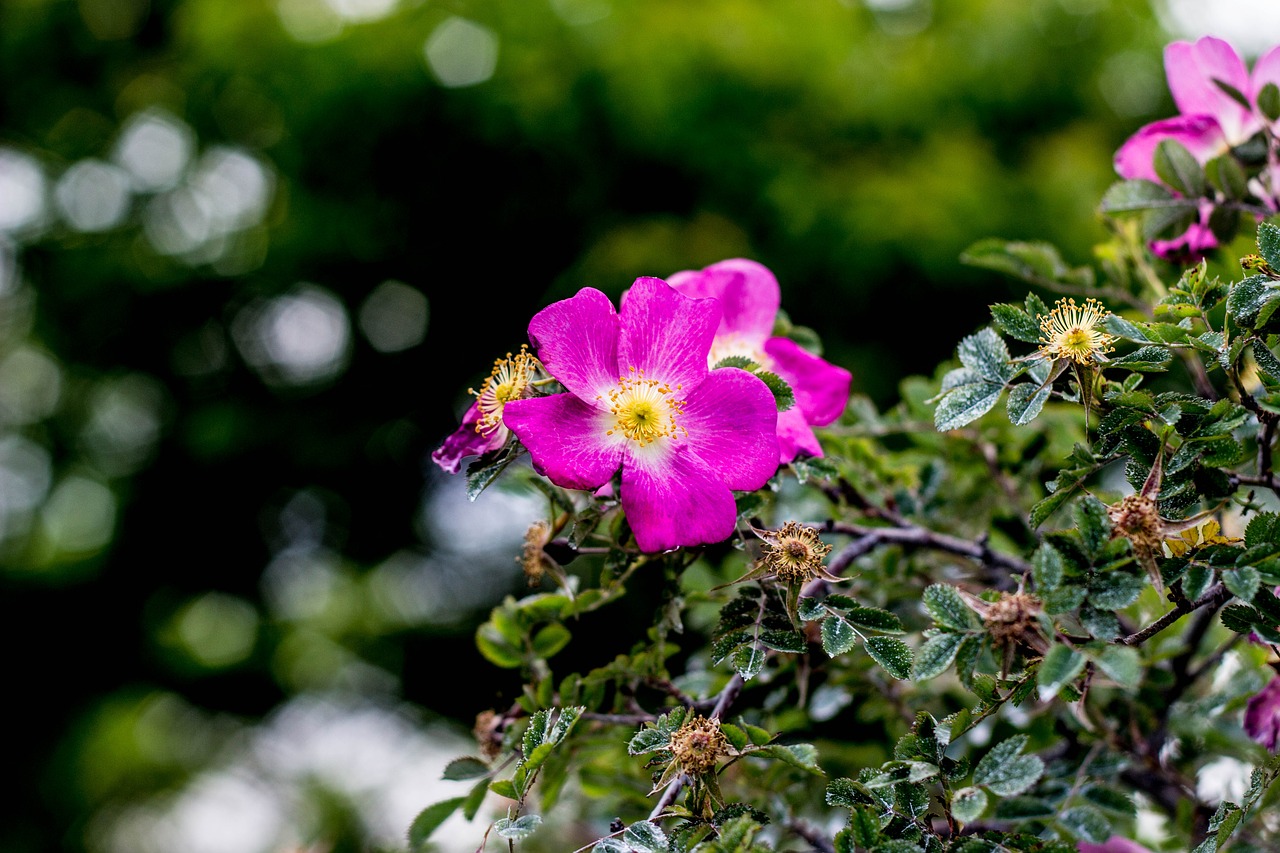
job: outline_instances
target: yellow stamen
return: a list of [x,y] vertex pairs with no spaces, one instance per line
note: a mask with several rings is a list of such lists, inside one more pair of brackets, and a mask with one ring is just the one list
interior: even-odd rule
[[1059,299],[1053,310],[1040,320],[1041,352],[1045,357],[1070,359],[1080,364],[1095,360],[1103,354],[1113,350],[1114,336],[1102,331],[1097,328],[1110,313],[1097,299],[1089,298],[1082,307],[1072,299]]
[[492,371],[479,390],[469,389],[469,393],[478,398],[477,406],[481,417],[476,425],[476,431],[483,435],[490,435],[502,425],[502,411],[508,401],[524,397],[540,364],[528,350],[527,345],[522,345],[520,352],[514,355],[507,353],[506,357],[496,360]]
[[678,423],[678,416],[683,413],[686,401],[674,399],[673,395],[682,388],[678,385],[673,387],[660,381],[645,378],[644,371],[631,367],[629,376],[620,377],[616,388],[609,392],[608,399],[610,411],[616,418],[614,427],[606,432],[610,435],[617,431],[644,447],[661,438],[667,437],[674,438],[680,433],[689,434]]

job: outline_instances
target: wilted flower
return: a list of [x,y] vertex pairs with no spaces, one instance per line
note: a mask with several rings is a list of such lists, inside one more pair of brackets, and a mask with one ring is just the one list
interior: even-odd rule
[[432,454],[433,461],[448,473],[458,473],[462,459],[468,456],[477,456],[501,448],[510,435],[502,420],[507,402],[530,395],[532,384],[538,376],[541,366],[524,344],[519,352],[496,360],[490,374],[482,384],[480,390],[468,389],[468,393],[477,398],[464,414],[460,427],[443,442]]
[[1272,752],[1277,752],[1277,745],[1280,740],[1280,677],[1273,677],[1264,688],[1248,700],[1243,719],[1244,728],[1248,736]]
[[781,302],[781,292],[777,279],[767,267],[747,259],[729,259],[711,265],[699,271],[680,271],[668,277],[667,282],[684,294],[697,298],[714,297],[721,301],[723,312],[709,355],[709,363],[713,365],[730,356],[744,356],[787,382],[795,396],[795,406],[779,413],[777,427],[781,463],[787,463],[802,454],[821,457],[824,453],[811,427],[828,425],[840,416],[847,403],[852,378],[849,372],[807,351],[792,339],[772,335]]
[[1083,364],[1105,360],[1105,354],[1113,350],[1114,337],[1098,328],[1110,313],[1098,300],[1089,297],[1081,307],[1072,298],[1058,300],[1051,312],[1040,319],[1040,351],[1043,356],[1055,359],[1068,359],[1078,364]]
[[560,487],[597,491],[621,469],[620,502],[641,551],[652,552],[723,541],[735,531],[737,513],[733,491],[761,488],[778,468],[777,410],[773,394],[761,379],[740,368],[710,369],[706,360],[721,313],[718,300],[687,298],[658,278],[640,278],[634,282],[620,312],[616,313],[607,296],[591,287],[541,310],[529,324],[529,335],[546,370],[568,390],[564,393],[510,400],[502,419],[528,449],[535,469]]
[[730,746],[726,737],[721,730],[719,720],[696,715],[688,718],[672,736],[669,742],[672,755],[683,771],[692,775],[703,775],[713,770],[720,758],[729,755]]
[[1039,654],[1044,654],[1049,644],[1040,630],[1037,618],[1043,609],[1041,600],[1035,596],[1020,590],[1013,592],[1002,592],[996,601],[988,601],[961,589],[961,597],[981,618],[995,648],[1001,654],[1002,671],[1007,673],[1011,668],[1018,646],[1022,645]]
[[831,545],[822,542],[816,529],[793,521],[789,521],[776,531],[752,529],[763,541],[763,554],[756,565],[761,576],[773,576],[784,582],[804,581],[816,576],[834,580],[840,579],[827,573],[824,567],[824,560],[832,549]]

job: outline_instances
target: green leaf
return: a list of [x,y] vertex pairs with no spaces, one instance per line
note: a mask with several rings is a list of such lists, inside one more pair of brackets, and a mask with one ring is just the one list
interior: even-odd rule
[[500,837],[512,840],[520,840],[528,837],[534,833],[543,821],[539,815],[529,814],[520,817],[514,820],[503,818],[495,822],[494,830]]
[[1102,212],[1112,215],[1134,214],[1157,208],[1167,207],[1178,202],[1169,190],[1157,183],[1144,179],[1135,179],[1114,183],[1105,191],[1101,204]]
[[1280,297],[1276,284],[1264,275],[1254,275],[1232,285],[1226,302],[1228,313],[1237,324],[1245,328],[1253,328],[1259,313],[1266,304]]
[[469,500],[474,501],[514,461],[521,455],[523,449],[518,440],[512,439],[508,444],[501,448],[484,454],[470,463],[466,470],[466,493]]
[[1042,595],[1041,600],[1046,614],[1053,615],[1070,612],[1080,606],[1084,601],[1088,593],[1087,589],[1084,585],[1076,583],[1065,583]]
[[668,849],[668,842],[666,836],[657,825],[647,820],[641,820],[628,826],[623,834],[622,839],[636,853],[665,853]]
[[1110,314],[1103,320],[1103,325],[1112,334],[1120,338],[1140,343],[1148,343],[1152,341],[1139,326],[1116,314]]
[[1199,163],[1186,147],[1172,138],[1165,138],[1158,143],[1154,152],[1153,165],[1157,175],[1168,185],[1188,197],[1195,198],[1203,195],[1205,188],[1205,175]]
[[783,378],[772,372],[761,369],[749,371],[762,380],[774,396],[776,408],[780,412],[788,411],[795,405],[796,399],[792,388]]
[[979,762],[974,772],[973,780],[975,785],[983,785],[999,796],[1012,796],[1025,792],[1038,781],[1044,770],[1043,762],[1037,755],[1020,755],[1029,741],[1028,735],[1020,734],[1012,736],[991,749]]
[[1134,801],[1129,795],[1099,784],[1092,784],[1085,787],[1082,792],[1084,797],[1094,804],[1105,810],[1122,816],[1131,818],[1135,816],[1137,811]]
[[1059,551],[1050,543],[1044,542],[1035,552],[1032,559],[1032,575],[1037,593],[1041,595],[1058,587],[1063,580],[1065,569],[1063,557]]
[[1012,378],[1016,371],[1010,360],[1010,354],[1003,340],[991,327],[985,327],[976,333],[963,338],[958,346],[957,354],[962,364],[977,374],[986,381],[1002,385]]
[[1280,228],[1270,222],[1265,221],[1258,224],[1257,232],[1257,243],[1260,253],[1266,261],[1273,269],[1280,270]]
[[865,639],[864,646],[870,656],[888,672],[899,680],[906,680],[910,678],[912,669],[913,656],[910,648],[900,640],[889,636],[876,636]]
[[760,643],[766,647],[778,651],[799,654],[807,652],[808,644],[806,638],[798,632],[793,630],[771,629],[765,629],[760,632],[759,639]]
[[848,825],[853,841],[858,847],[869,848],[876,844],[880,836],[880,828],[878,816],[870,807],[859,805],[853,805]]
[[661,749],[669,749],[670,732],[657,728],[646,727],[637,732],[628,743],[628,753],[632,755],[638,755]]
[[1090,805],[1080,805],[1064,810],[1059,816],[1059,822],[1074,836],[1092,844],[1103,844],[1111,835],[1110,821],[1097,809]]
[[988,797],[985,791],[978,787],[964,787],[954,793],[951,806],[952,813],[956,819],[962,823],[969,823],[980,818],[987,808],[988,802]]
[[844,618],[856,627],[888,634],[902,634],[906,632],[901,619],[896,615],[883,609],[859,606],[843,611]]
[[922,594],[922,602],[934,621],[940,626],[959,631],[971,630],[978,627],[976,615],[966,604],[955,587],[945,584],[934,583],[926,587]]
[[1032,343],[1038,343],[1040,339],[1038,324],[1021,306],[1001,303],[991,305],[990,308],[994,322],[1003,332],[1016,340]]
[[1211,159],[1206,165],[1205,170],[1208,181],[1229,199],[1234,200],[1242,199],[1247,194],[1247,176],[1235,158],[1228,153]]
[[965,638],[964,634],[949,632],[942,632],[930,638],[922,645],[916,658],[912,673],[912,679],[918,682],[927,680],[940,674],[950,666],[962,642]]
[[1052,393],[1052,383],[1025,382],[1012,386],[1007,399],[1006,411],[1011,423],[1017,427],[1029,423],[1039,415]]
[[1142,347],[1122,357],[1112,359],[1110,364],[1114,367],[1120,367],[1139,372],[1160,372],[1166,370],[1172,358],[1171,352],[1165,347],[1152,345]]
[[1143,669],[1140,655],[1137,649],[1128,646],[1108,645],[1094,659],[1100,670],[1122,687],[1128,689],[1137,689],[1143,677]]
[[1080,534],[1086,555],[1092,560],[1096,560],[1106,546],[1111,537],[1112,527],[1106,508],[1097,498],[1091,495],[1086,495],[1076,502],[1073,518]]
[[[1087,288],[1095,281],[1090,268],[1069,268],[1054,245],[1040,241],[1006,241],[994,238],[977,241],[960,255],[961,262],[969,265],[998,271],[1036,285],[1058,282],[1069,283]],[[1028,299],[1028,314],[1038,323],[1038,315],[1049,313],[1042,303],[1035,305],[1030,295]]]
[[600,839],[591,849],[591,853],[632,853],[632,848],[617,837],[606,837]]
[[765,651],[757,646],[752,645],[739,648],[732,655],[732,664],[736,672],[744,679],[749,680],[759,673],[765,661]]
[[838,615],[830,615],[821,624],[821,638],[823,650],[830,658],[846,653],[856,645],[858,637],[858,633]]
[[1280,89],[1275,82],[1267,82],[1259,91],[1256,96],[1256,101],[1258,109],[1269,122],[1275,122],[1280,116]]
[[836,807],[855,808],[862,804],[872,801],[861,784],[849,778],[836,778],[829,782],[825,791],[825,801],[828,805]]
[[1084,668],[1086,661],[1084,657],[1066,645],[1054,644],[1046,652],[1037,672],[1037,683],[1039,696],[1042,702],[1056,697],[1063,687],[1072,682]]
[[501,668],[509,669],[519,667],[523,662],[522,650],[507,641],[492,622],[486,622],[478,627],[475,636],[475,643],[482,656],[491,663]]
[[518,800],[520,797],[512,781],[504,779],[492,781],[489,786],[489,790],[495,794],[506,799]]
[[408,831],[408,843],[411,851],[416,851],[424,845],[435,830],[462,804],[466,797],[456,797],[428,806],[419,813],[412,822]]
[[939,432],[944,432],[965,426],[990,411],[995,406],[1005,385],[982,381],[960,385],[947,392],[940,400],[934,414],[935,427]]
[[1088,601],[1093,607],[1103,610],[1117,610],[1128,606],[1136,600],[1147,584],[1146,577],[1120,570],[1096,573],[1088,585]]
[[561,623],[550,623],[536,632],[532,639],[532,648],[537,657],[544,659],[551,657],[564,648],[571,639],[571,632]]
[[817,749],[811,744],[802,743],[798,744],[770,744],[752,752],[752,757],[765,757],[777,759],[796,767],[817,775],[823,774],[817,762]]
[[1060,488],[1059,490],[1050,494],[1035,504],[1029,514],[1029,524],[1033,529],[1038,527],[1071,498],[1074,488]]
[[446,766],[443,772],[443,779],[453,781],[459,781],[477,778],[487,775],[490,771],[489,765],[477,758],[471,757],[463,757],[450,761]]
[[1221,572],[1223,583],[1232,594],[1245,601],[1251,601],[1257,593],[1261,585],[1261,577],[1257,569],[1250,566],[1246,566]]

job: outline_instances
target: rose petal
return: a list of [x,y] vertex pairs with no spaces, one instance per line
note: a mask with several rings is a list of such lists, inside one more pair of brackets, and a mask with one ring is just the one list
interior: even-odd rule
[[595,489],[607,483],[622,463],[625,437],[605,435],[612,423],[609,413],[588,405],[571,393],[509,401],[504,408],[503,420],[529,451],[535,469],[560,487],[576,489]]
[[478,456],[501,447],[506,441],[509,433],[504,426],[500,425],[488,435],[483,435],[475,429],[481,417],[477,403],[473,403],[464,414],[459,428],[445,439],[443,443],[431,454],[432,460],[447,473],[459,473],[462,459],[469,456]]
[[774,274],[764,265],[748,259],[736,258],[718,262],[698,271],[681,271],[667,278],[668,283],[684,294],[698,298],[718,298],[722,301],[723,316],[717,332],[718,336],[734,335],[753,347],[759,347],[772,332],[781,301],[780,287]]
[[1145,125],[1129,138],[1117,151],[1114,158],[1115,171],[1126,179],[1144,179],[1161,182],[1153,166],[1155,151],[1160,142],[1166,139],[1172,139],[1183,144],[1198,161],[1203,163],[1227,150],[1227,141],[1216,119],[1207,115],[1188,115],[1165,119]]
[[826,425],[836,420],[843,412],[847,404],[852,378],[851,373],[809,352],[793,340],[778,337],[769,339],[765,348],[773,363],[772,367],[791,387],[796,397],[797,405],[810,425]]
[[779,462],[788,464],[802,454],[813,457],[822,457],[824,453],[814,432],[807,422],[803,413],[797,406],[779,413],[777,431],[779,450]]
[[617,371],[625,375],[634,369],[670,385],[696,386],[708,373],[707,360],[716,328],[720,321],[720,303],[712,299],[696,299],[685,296],[659,278],[637,278],[629,290],[620,317]]
[[678,423],[687,433],[687,438],[682,434],[678,440],[701,465],[715,472],[731,490],[752,490],[762,487],[777,470],[779,459],[776,404],[772,394],[762,380],[739,368],[721,368],[710,372],[706,380],[689,392],[685,409]]
[[1173,42],[1165,48],[1165,66],[1169,87],[1175,103],[1183,115],[1206,114],[1216,118],[1230,142],[1235,145],[1247,138],[1250,124],[1257,126],[1251,113],[1213,82],[1220,79],[1247,96],[1250,88],[1250,77],[1243,61],[1229,43],[1211,36],[1204,36],[1193,44],[1183,41]]
[[608,392],[617,382],[617,351],[619,335],[619,318],[607,296],[594,288],[583,288],[575,296],[551,304],[536,314],[529,324],[528,333],[539,359],[548,372],[570,391],[585,400],[591,400]]
[[720,478],[719,472],[713,472],[689,453],[676,453],[668,456],[662,465],[651,468],[641,464],[629,464],[623,468],[620,501],[640,550],[653,553],[675,548],[718,543],[731,536],[736,524],[736,505],[731,491]]

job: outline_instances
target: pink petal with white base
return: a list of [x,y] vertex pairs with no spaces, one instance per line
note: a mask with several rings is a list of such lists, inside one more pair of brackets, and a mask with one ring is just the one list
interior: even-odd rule
[[720,304],[713,299],[691,299],[681,294],[660,278],[638,278],[629,289],[620,318],[617,371],[619,376],[628,374],[632,368],[671,386],[695,386],[708,374],[707,356],[720,318]]
[[620,498],[622,506],[640,549],[652,553],[681,547],[719,543],[732,535],[736,524],[736,507],[733,494],[723,481],[720,472],[711,471],[690,454],[674,453],[658,469],[636,464],[623,468]]
[[753,260],[737,258],[718,262],[698,271],[682,271],[669,277],[667,282],[686,295],[698,298],[714,297],[722,301],[723,317],[717,335],[735,335],[757,348],[771,334],[781,302],[781,290],[776,278],[768,268]]
[[583,288],[575,296],[551,304],[536,314],[530,322],[528,332],[539,359],[549,374],[554,377],[567,389],[583,399],[592,400],[615,384],[618,378],[618,341],[619,319],[608,297],[595,288]]
[[564,394],[515,400],[507,402],[503,415],[505,425],[514,432],[530,453],[535,469],[559,486],[577,489],[595,489],[605,484],[622,464],[624,439],[606,436],[612,420],[607,411],[590,406],[571,394]]
[[717,474],[731,490],[752,490],[762,487],[777,470],[779,458],[776,430],[778,412],[773,395],[760,379],[739,368],[721,368],[710,372],[706,380],[688,393],[686,406],[680,420],[682,432],[675,444]]
[[1250,89],[1250,78],[1243,61],[1229,43],[1217,38],[1205,35],[1193,44],[1183,41],[1170,43],[1165,50],[1165,68],[1171,95],[1183,116],[1201,114],[1216,117],[1231,144],[1238,144],[1257,128],[1257,123],[1250,112],[1213,82],[1219,79],[1247,96]]
[[476,427],[480,420],[480,412],[477,404],[473,403],[464,414],[459,428],[445,439],[443,443],[431,454],[431,458],[440,468],[449,473],[457,473],[461,467],[461,460],[469,456],[478,456],[501,447],[509,436],[507,430],[501,425],[487,435],[477,432]]
[[814,432],[807,422],[803,413],[799,408],[794,407],[778,414],[777,434],[779,449],[779,462],[788,464],[802,454],[813,457],[823,457],[824,453]]

